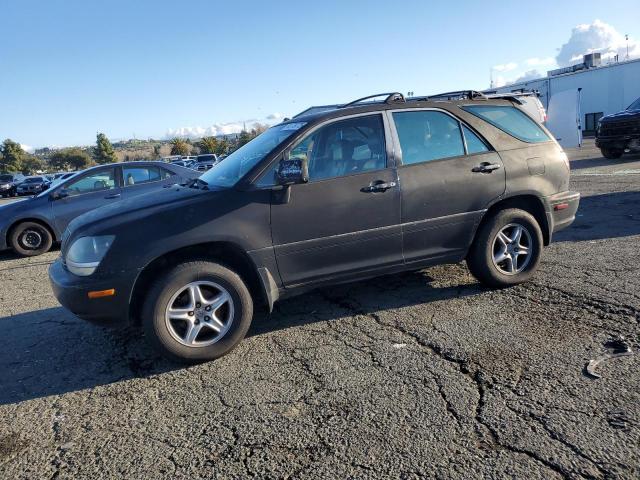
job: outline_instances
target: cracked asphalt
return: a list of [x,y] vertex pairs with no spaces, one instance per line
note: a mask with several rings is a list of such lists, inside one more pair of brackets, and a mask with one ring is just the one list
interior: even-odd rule
[[[23,260],[4,252],[0,260],[0,478],[422,478],[638,478],[640,474],[640,239],[640,155],[616,162],[603,159],[589,146],[572,154],[572,186],[584,195],[575,225],[556,235],[555,242],[545,250],[539,273],[532,282],[507,290],[489,290],[478,285],[462,263],[315,291],[280,303],[272,315],[258,314],[248,337],[229,355],[217,361],[187,368],[167,363],[148,348],[139,330],[106,330],[79,321],[56,304],[45,271],[58,252]],[[637,354],[609,360],[598,367],[602,377],[594,381],[583,373],[586,362],[605,353],[604,342],[622,334]]]

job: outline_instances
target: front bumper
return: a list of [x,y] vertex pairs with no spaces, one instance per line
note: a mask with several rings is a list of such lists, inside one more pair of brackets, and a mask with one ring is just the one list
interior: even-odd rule
[[595,141],[597,148],[605,148],[625,150],[628,149],[635,151],[640,150],[640,134],[631,134],[627,135],[606,137],[597,137]]
[[[94,279],[90,277],[79,277],[72,274],[62,265],[63,260],[59,259],[49,267],[49,278],[54,295],[63,306],[80,318],[102,326],[117,326],[129,323],[129,302],[136,275],[121,275],[114,279]],[[87,294],[92,291],[101,291],[115,288],[115,295],[107,297],[90,299]]]
[[550,233],[552,234],[569,226],[574,220],[579,206],[580,196],[578,192],[567,191],[561,192],[545,198],[547,206],[547,218],[550,228]]

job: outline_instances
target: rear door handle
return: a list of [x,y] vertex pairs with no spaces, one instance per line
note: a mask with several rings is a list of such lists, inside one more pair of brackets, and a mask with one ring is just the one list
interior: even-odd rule
[[490,173],[501,168],[501,164],[494,164],[486,162],[484,162],[472,168],[472,172],[479,173]]
[[397,186],[397,183],[394,181],[389,182],[377,181],[378,182],[373,182],[369,185],[360,189],[362,192],[369,193],[384,192],[389,189]]
[[103,198],[107,199],[113,199],[118,198],[122,195],[120,193],[116,193],[114,194],[108,195]]

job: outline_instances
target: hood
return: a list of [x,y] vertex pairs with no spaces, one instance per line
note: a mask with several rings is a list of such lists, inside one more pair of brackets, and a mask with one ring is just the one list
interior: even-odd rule
[[78,229],[106,223],[113,219],[133,219],[147,216],[157,211],[176,207],[208,194],[222,190],[204,190],[179,186],[176,185],[165,189],[154,191],[97,208],[79,216],[70,223],[68,228],[70,232]]
[[23,217],[27,215],[37,218],[41,218],[44,211],[45,212],[42,199],[35,197],[31,197],[27,198],[24,198],[8,203],[0,205],[0,228],[2,228],[14,221],[16,217]]
[[29,197],[27,198],[21,198],[14,201],[10,203],[5,203],[0,205],[0,220],[2,219],[11,212],[22,210],[25,206],[25,202],[29,202],[33,201],[36,197]]
[[600,119],[601,122],[607,122],[624,121],[636,119],[640,119],[640,110],[625,110],[617,113],[605,116]]

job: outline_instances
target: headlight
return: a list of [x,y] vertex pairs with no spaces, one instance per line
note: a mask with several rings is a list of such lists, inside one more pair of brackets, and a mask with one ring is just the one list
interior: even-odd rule
[[113,243],[115,236],[110,235],[108,236],[82,237],[74,241],[67,253],[65,259],[67,267],[70,272],[78,276],[88,276],[94,273],[94,272]]

